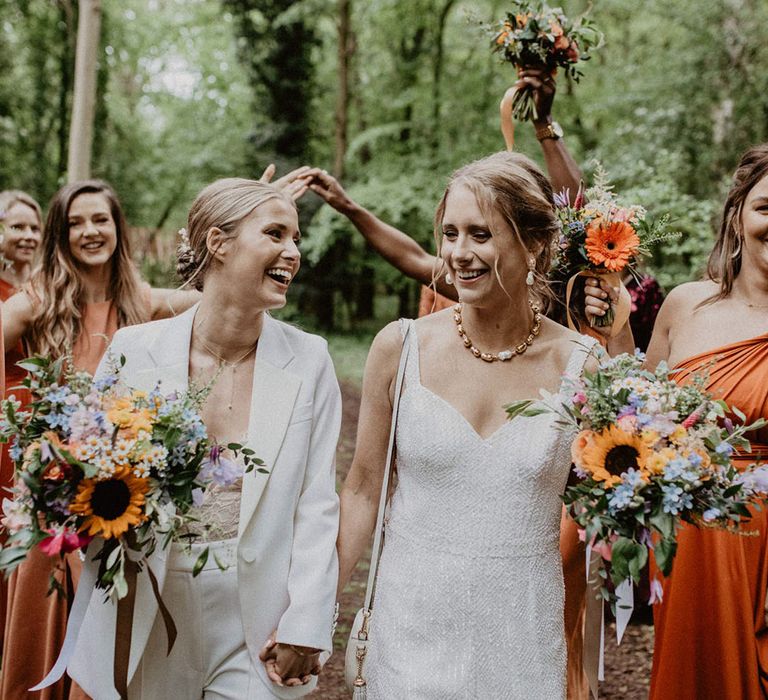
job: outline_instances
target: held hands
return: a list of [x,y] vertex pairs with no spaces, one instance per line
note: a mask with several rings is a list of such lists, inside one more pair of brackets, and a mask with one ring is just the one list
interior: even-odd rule
[[534,123],[540,126],[548,124],[551,120],[551,112],[556,90],[555,79],[546,69],[541,67],[528,66],[519,71],[515,87],[519,90],[527,87],[531,89],[538,117]]
[[311,177],[309,188],[324,200],[328,204],[342,214],[346,215],[355,207],[355,203],[348,195],[340,183],[331,175],[325,170],[314,168],[309,173]]
[[276,168],[274,164],[269,164],[258,181],[272,184],[283,191],[295,201],[301,198],[308,189],[311,178],[312,169],[308,166],[303,166],[292,171],[272,182],[272,178],[275,174]]
[[281,687],[291,687],[304,685],[310,681],[312,675],[319,675],[321,668],[319,661],[320,651],[312,648],[289,644],[276,643],[273,638],[274,632],[261,651],[259,657],[265,665],[268,676],[273,683]]

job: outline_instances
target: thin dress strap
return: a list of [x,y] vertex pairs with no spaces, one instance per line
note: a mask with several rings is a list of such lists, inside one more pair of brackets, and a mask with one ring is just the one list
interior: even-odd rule
[[570,355],[564,375],[567,377],[576,377],[581,376],[587,360],[599,343],[596,339],[583,335],[576,342],[576,346]]
[[415,320],[411,319],[400,319],[401,329],[401,333],[404,337],[407,328],[410,327],[411,331],[408,338],[409,346],[409,354],[406,363],[405,375],[406,385],[411,384],[416,385],[420,384],[419,352],[418,343],[418,339],[415,326]]

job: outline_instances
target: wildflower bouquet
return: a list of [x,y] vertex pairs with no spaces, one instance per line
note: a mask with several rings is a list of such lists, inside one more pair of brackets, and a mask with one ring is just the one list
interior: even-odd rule
[[[9,453],[16,466],[16,480],[11,499],[4,499],[2,523],[9,535],[0,552],[0,569],[8,575],[35,546],[51,557],[59,557],[88,545],[95,538],[98,549],[89,548],[88,556],[100,562],[96,586],[118,601],[127,595],[126,560],[142,565],[158,545],[164,549],[172,541],[186,536],[184,528],[194,520],[192,506],[200,504],[205,488],[214,483],[231,483],[241,475],[243,469],[221,455],[222,448],[209,440],[198,409],[206,390],[164,396],[156,389],[149,393],[130,390],[119,381],[119,367],[107,378],[95,381],[86,373],[69,372],[61,379],[64,362],[32,357],[21,364],[30,373],[24,382],[33,399],[24,410],[12,397],[2,402],[0,441],[9,442]],[[262,465],[250,449],[234,444],[227,446],[242,457],[247,471]],[[198,562],[198,570],[205,564],[206,551]]]
[[631,302],[621,283],[623,272],[628,271],[634,274],[637,260],[640,256],[649,255],[655,243],[680,234],[668,231],[669,215],[653,220],[640,205],[624,205],[619,202],[603,170],[598,167],[595,186],[584,192],[580,189],[572,203],[568,189],[555,196],[555,205],[561,225],[561,233],[552,269],[553,279],[568,280],[566,292],[566,304],[568,308],[573,284],[579,276],[602,276],[613,286],[623,290],[617,306],[611,305],[604,316],[589,317],[590,325],[610,326],[618,319],[617,327],[621,327],[628,318]]
[[[600,46],[604,37],[584,15],[570,20],[559,7],[552,8],[542,2],[518,0],[511,11],[507,13],[506,18],[490,28],[493,50],[502,54],[503,58],[519,70],[527,66],[543,66],[553,75],[560,66],[577,82],[582,74],[577,67],[578,63],[590,59],[589,51]],[[513,100],[513,116],[520,121],[536,119],[537,113],[530,88],[526,88],[517,92]]]
[[[586,371],[581,379],[564,378],[564,395],[570,397],[561,404],[547,394],[542,407],[526,400],[506,407],[510,417],[556,411],[560,428],[579,431],[571,449],[574,471],[581,481],[567,488],[562,500],[594,550],[602,555],[599,572],[603,580],[601,591],[604,599],[614,601],[614,589],[628,579],[637,581],[651,553],[661,574],[670,574],[677,546],[677,532],[682,522],[737,531],[740,523],[751,516],[747,504],[764,500],[768,485],[768,467],[754,467],[739,473],[731,464],[733,449],[750,450],[745,434],[764,425],[764,419],[744,426],[744,415],[705,392],[706,374],[695,375],[691,384],[677,385],[663,362],[654,373],[641,368],[645,357],[639,353],[603,360],[595,372]],[[651,602],[657,602],[660,583],[653,581]],[[743,423],[738,425],[728,416],[734,416]]]

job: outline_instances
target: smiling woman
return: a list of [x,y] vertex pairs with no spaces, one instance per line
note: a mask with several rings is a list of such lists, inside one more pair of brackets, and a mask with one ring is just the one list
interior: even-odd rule
[[566,653],[563,573],[558,545],[562,506],[560,500],[570,469],[569,437],[555,430],[551,417],[539,416],[532,422],[507,421],[503,406],[513,400],[537,396],[541,389],[557,392],[563,371],[579,375],[593,342],[540,315],[538,306],[549,292],[545,281],[552,241],[558,230],[549,182],[534,163],[520,154],[504,152],[476,161],[455,172],[436,210],[435,228],[440,254],[437,274],[454,283],[460,304],[417,320],[391,324],[376,336],[366,364],[356,453],[342,492],[339,543],[341,589],[368,545],[382,488],[394,399],[395,375],[405,345],[404,386],[396,430],[397,484],[392,495],[378,575],[365,671],[368,698],[566,698]]
[[[23,355],[39,354],[57,358],[68,355],[75,368],[94,372],[116,328],[171,314],[168,304],[172,293],[175,309],[184,310],[198,298],[198,293],[150,289],[140,278],[131,257],[126,224],[117,196],[108,184],[96,180],[72,183],[60,189],[51,201],[45,228],[41,265],[19,292],[9,299],[2,307],[3,337],[5,348],[13,348],[21,341],[25,347]],[[13,575],[9,584],[8,618],[3,648],[3,671],[0,683],[0,698],[25,697],[28,689],[41,680],[63,642],[69,606],[78,580],[81,564],[78,555],[70,555],[65,567],[53,570],[51,559],[37,550]],[[59,700],[84,696],[67,678],[63,680],[41,692],[41,700]],[[52,576],[61,595],[47,595]],[[26,238],[34,238],[35,232],[25,230]],[[16,390],[17,398],[23,400],[23,396]]]
[[[334,457],[340,422],[340,395],[325,341],[271,318],[267,312],[285,305],[287,291],[300,266],[298,213],[290,196],[273,185],[231,177],[206,186],[193,203],[179,249],[178,272],[188,285],[202,291],[201,302],[177,318],[119,330],[109,351],[127,358],[121,376],[128,385],[149,390],[159,381],[164,391],[185,390],[190,384],[207,389],[201,413],[208,435],[218,446],[221,460],[230,443],[245,443],[266,465],[266,470],[248,472],[228,486],[208,491],[195,512],[200,527],[187,534],[204,539],[211,550],[210,564],[194,576],[186,544],[172,544],[167,560],[151,564],[163,588],[163,599],[178,626],[178,638],[169,654],[155,598],[137,605],[133,631],[132,666],[127,695],[132,698],[295,698],[313,689],[321,650],[330,650],[337,570],[335,547],[338,519]],[[68,672],[93,698],[114,698],[113,649],[102,641],[113,636],[113,613],[94,596]],[[106,504],[85,484],[81,508],[96,517]],[[127,481],[119,505],[130,516],[129,498],[141,497]],[[138,586],[148,586],[146,572],[140,573]],[[230,567],[222,573],[213,561],[226,562]]]

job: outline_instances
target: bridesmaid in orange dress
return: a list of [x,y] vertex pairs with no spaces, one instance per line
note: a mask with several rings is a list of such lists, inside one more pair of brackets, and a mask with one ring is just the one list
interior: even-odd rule
[[[117,197],[109,185],[99,181],[85,181],[66,185],[53,197],[48,214],[41,266],[22,293],[12,297],[2,306],[4,347],[15,348],[22,339],[30,353],[57,357],[68,351],[76,368],[94,372],[115,331],[122,326],[168,316],[186,309],[197,300],[199,293],[149,288],[141,279],[131,259],[126,225]],[[77,554],[70,555],[64,566],[55,567],[52,560],[34,549],[28,560],[16,570],[10,580],[0,683],[0,698],[33,698],[47,700],[88,697],[67,678],[38,693],[26,692],[45,676],[54,663],[63,642],[68,612],[82,565]],[[52,573],[64,595],[47,594]]]
[[[768,628],[766,624],[766,596],[768,592],[768,510],[755,511],[752,520],[743,527],[752,537],[687,526],[682,528],[672,574],[663,583],[663,602],[655,607],[656,630],[650,700],[762,700],[768,696]],[[768,416],[768,143],[748,150],[739,164],[725,204],[719,235],[709,260],[707,280],[682,285],[673,290],[660,310],[648,352],[648,363],[651,368],[663,360],[680,369],[679,380],[684,382],[695,369],[709,369],[709,390],[745,413],[748,421]],[[751,435],[753,454],[736,456],[736,466],[768,460],[768,428]],[[588,287],[587,312],[603,313],[605,292],[592,282]]]
[[[18,190],[7,190],[0,193],[0,229],[3,235],[3,255],[5,262],[5,269],[0,270],[0,301],[5,301],[14,294],[29,280],[34,262],[42,237],[42,211],[36,200],[26,193]],[[22,403],[26,403],[26,390],[18,387],[25,374],[15,363],[25,357],[21,341],[6,356],[8,371],[5,375],[5,390],[7,395],[9,389],[14,388],[13,393]],[[0,502],[7,494],[7,489],[12,485],[13,475],[13,465],[7,454],[5,445],[0,445]],[[7,582],[4,576],[0,576],[0,646],[4,632],[7,602]],[[0,532],[0,543],[5,541],[4,533]]]

